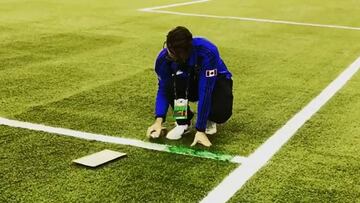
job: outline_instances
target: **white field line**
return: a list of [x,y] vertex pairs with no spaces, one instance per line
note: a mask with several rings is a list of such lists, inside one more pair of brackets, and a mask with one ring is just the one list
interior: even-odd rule
[[153,10],[155,10],[167,8],[183,6],[188,5],[200,3],[203,3],[208,1],[210,0],[195,0],[193,1],[180,3],[172,4],[161,6],[152,7],[148,8],[138,9],[140,11],[149,12],[153,12]]
[[234,16],[225,16],[213,15],[203,14],[189,13],[179,12],[160,10],[159,9],[169,8],[194,4],[207,2],[210,0],[198,0],[200,1],[195,0],[197,1],[186,2],[182,3],[172,4],[161,6],[146,8],[138,9],[138,11],[154,13],[170,14],[172,15],[189,16],[198,17],[209,18],[224,19],[233,20],[248,21],[265,23],[282,24],[288,25],[305,26],[315,27],[328,28],[338,29],[353,30],[359,30],[360,32],[360,27],[345,26],[339,25],[320,24],[314,23],[296,22],[292,21],[278,20],[267,19],[255,18],[240,17]]
[[200,202],[204,203],[214,203],[212,202],[220,203],[228,201],[248,180],[270,160],[273,156],[311,117],[335,95],[357,72],[360,68],[360,57],[348,67],[315,98],[299,112],[295,115],[282,127],[264,143],[253,153],[249,156],[247,161],[242,164],[231,173],[215,188]]
[[[165,152],[170,152],[168,149],[170,145],[165,145],[161,144],[146,142],[140,140],[125,138],[115,137],[106,135],[90,133],[62,128],[48,126],[26,122],[8,119],[0,117],[0,125],[3,125],[12,127],[25,129],[44,132],[73,137],[87,140],[91,140],[109,143],[125,145],[137,147],[147,149]],[[246,157],[238,156],[234,156],[230,162],[240,164],[246,161],[247,159]],[[202,157],[205,158],[207,157]]]

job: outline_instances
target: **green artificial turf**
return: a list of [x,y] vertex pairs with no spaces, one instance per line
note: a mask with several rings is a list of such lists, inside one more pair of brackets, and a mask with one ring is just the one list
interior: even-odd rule
[[212,0],[205,3],[173,8],[168,8],[164,10],[178,11],[188,13],[206,14],[210,15],[225,16],[232,16],[254,18],[301,22],[336,25],[360,27],[360,17],[358,14],[360,11],[359,2],[356,0],[342,1],[330,0],[325,2],[324,0],[301,0],[283,1],[279,0],[265,1],[245,1],[223,0],[220,1]]
[[[1,167],[0,174],[0,202],[7,202],[130,202],[197,202],[213,187],[220,183],[221,179],[234,168],[234,164],[165,153],[151,151],[129,147],[93,142],[24,130],[0,126],[1,133],[0,138],[0,163]],[[74,164],[72,160],[103,150],[110,149],[127,153],[127,157],[107,164],[94,169]]]
[[298,132],[295,136],[268,164],[268,166],[263,169],[250,180],[247,185],[232,198],[230,202],[360,202],[360,156],[360,127],[359,123],[360,115],[360,95],[359,91],[360,85],[360,74],[357,74],[349,84],[340,92],[316,115]]
[[[234,108],[232,118],[224,125],[219,126],[219,132],[210,138],[214,145],[208,150],[226,154],[248,156],[296,113],[310,101],[360,55],[360,31],[260,23],[232,20],[202,18],[139,12],[135,9],[180,2],[176,1],[106,1],[92,0],[88,1],[20,0],[0,1],[0,116],[47,125],[148,141],[145,135],[146,128],[152,124],[157,81],[153,65],[157,54],[162,47],[167,31],[177,25],[184,25],[190,28],[194,35],[207,37],[217,45],[224,60],[233,75],[234,85]],[[1,169],[12,170],[9,176],[1,176],[1,198],[5,201],[15,200],[30,201],[55,201],[59,200],[78,201],[86,197],[91,201],[103,200],[108,201],[144,201],[145,195],[151,201],[167,202],[168,191],[176,188],[175,182],[181,180],[185,188],[171,193],[171,200],[181,202],[198,201],[235,166],[230,164],[119,146],[77,140],[23,130],[1,127],[0,138],[2,154]],[[329,169],[318,175],[325,178],[319,186],[306,184],[307,177],[300,179],[307,169],[308,178],[315,179],[310,169],[318,167],[318,163],[338,165],[328,154],[334,149],[323,147],[321,140],[328,140],[330,144],[339,137],[345,136],[341,130],[352,130],[355,120],[343,116],[344,124],[331,125],[322,120],[330,121],[332,113],[345,106],[347,90],[337,96],[338,103],[329,105],[329,110],[322,111],[323,119],[317,117],[306,126],[284,150],[235,197],[233,201],[299,201],[300,194],[304,193],[304,200],[339,201],[344,184],[334,184],[334,196],[326,196]],[[168,9],[182,12],[262,18],[353,26],[360,26],[358,1],[339,2],[318,0],[314,1],[254,1],[214,0],[206,3]],[[114,149],[129,150],[129,159],[111,164],[95,171],[70,166],[68,161],[110,146]],[[294,180],[289,176],[281,176],[281,186],[271,187],[279,181],[275,175],[284,167],[284,173],[295,169],[286,166],[290,156],[301,172]],[[180,146],[190,146],[195,132],[178,141],[170,141],[162,138],[154,142]],[[338,142],[337,155],[359,167],[343,150],[349,147]],[[39,161],[32,156],[24,160],[22,148],[44,155]],[[309,134],[306,138],[312,147],[310,151],[304,146],[295,144],[297,139]],[[97,177],[83,186],[74,180],[84,180],[89,174]],[[210,179],[203,182],[203,171],[197,173],[194,164],[208,173]],[[190,168],[183,174],[175,176],[174,168]],[[113,188],[105,180],[116,176],[118,180]],[[329,125],[334,133],[327,135],[322,129]],[[348,197],[355,200],[360,190],[354,190]],[[350,169],[344,169],[344,175],[354,179]],[[129,180],[141,179],[139,184],[129,186]],[[35,174],[23,183],[20,179],[27,178],[25,172]],[[347,103],[354,113],[359,112],[352,103]],[[100,194],[102,187],[114,196]],[[359,143],[358,139],[349,137],[348,143]],[[174,125],[170,117],[166,125],[169,129]],[[56,177],[58,172],[63,170],[62,174],[71,178]],[[52,161],[56,162],[53,168],[44,168]],[[161,169],[154,172],[151,168],[161,164]],[[128,193],[120,193],[126,186],[130,187]],[[165,176],[164,181],[150,179]],[[311,193],[316,187],[325,190]],[[27,168],[28,162],[34,162],[33,167]],[[185,183],[190,176],[194,176],[190,183]],[[103,182],[98,186],[91,185],[97,181]],[[300,185],[290,185],[298,180]],[[166,174],[160,172],[169,169]],[[323,154],[317,156],[319,150]]]

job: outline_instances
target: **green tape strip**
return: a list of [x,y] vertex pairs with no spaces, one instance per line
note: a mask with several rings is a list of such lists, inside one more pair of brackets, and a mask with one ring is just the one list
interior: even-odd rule
[[231,155],[221,154],[215,153],[204,150],[195,149],[183,147],[175,146],[168,146],[168,151],[172,153],[177,154],[193,156],[198,157],[211,159],[223,161],[231,162],[231,160],[235,157]]

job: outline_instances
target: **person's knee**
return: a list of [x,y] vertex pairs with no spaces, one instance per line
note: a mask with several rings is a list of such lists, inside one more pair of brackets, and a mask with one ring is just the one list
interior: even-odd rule
[[210,120],[219,124],[225,123],[225,122],[229,120],[232,115],[232,100],[231,98],[228,102],[224,102],[227,104],[222,106],[218,105],[213,106],[213,108],[212,108],[209,116],[209,120]]
[[226,122],[230,119],[232,115],[232,111],[226,111],[228,112],[223,111],[223,112],[216,114],[211,114],[209,118],[209,120],[214,122],[218,124],[221,124]]

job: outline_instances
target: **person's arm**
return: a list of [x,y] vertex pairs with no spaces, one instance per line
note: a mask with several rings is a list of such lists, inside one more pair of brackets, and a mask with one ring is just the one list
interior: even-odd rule
[[169,104],[169,103],[166,96],[166,84],[170,77],[167,70],[168,70],[168,65],[164,55],[164,49],[159,55],[157,58],[155,65],[155,71],[158,77],[158,89],[155,104],[155,122],[147,129],[146,136],[150,138],[158,138],[161,134],[162,128],[162,124],[165,120]]
[[199,94],[198,111],[198,115],[197,119],[196,126],[197,131],[201,132],[205,132],[206,126],[207,121],[210,113],[211,107],[212,94],[217,78],[218,71],[217,69],[217,65],[220,58],[217,49],[209,50],[204,54],[199,77]]
[[165,53],[161,52],[158,57],[155,64],[155,70],[157,74],[158,78],[158,88],[155,105],[155,117],[158,118],[162,118],[163,123],[164,122],[166,118],[167,111],[169,106],[169,102],[166,95],[166,85],[169,80],[171,76],[169,73],[168,63],[163,54]]

